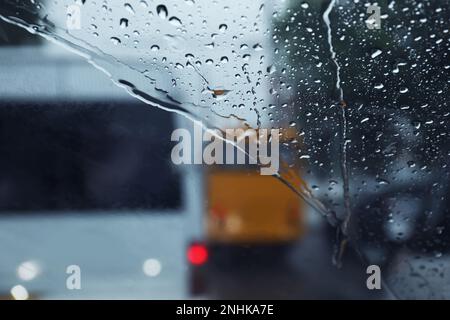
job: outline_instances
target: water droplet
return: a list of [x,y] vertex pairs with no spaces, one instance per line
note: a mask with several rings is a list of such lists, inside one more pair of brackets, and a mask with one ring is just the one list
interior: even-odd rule
[[158,16],[161,18],[166,19],[168,15],[168,11],[166,7],[167,6],[160,4],[162,5],[158,5],[156,9],[157,11]]
[[128,23],[129,23],[128,19],[124,18],[120,19],[120,26],[121,28],[125,28],[128,27]]
[[160,47],[157,45],[152,45],[151,48],[152,51],[159,51]]
[[387,180],[382,178],[377,178],[376,180],[379,185],[387,185],[391,183]]
[[121,40],[119,38],[115,37],[111,37],[110,39],[113,44],[116,45],[120,44],[121,42]]
[[254,45],[253,48],[255,51],[259,51],[263,50],[263,47],[258,43]]
[[219,27],[219,31],[224,32],[227,30],[228,26],[225,24],[221,24]]
[[362,119],[360,123],[363,123],[368,121],[369,119],[370,118],[365,118],[363,119]]
[[134,15],[135,13],[135,11],[131,4],[127,3],[125,3],[124,6],[127,11],[131,14]]
[[169,20],[170,23],[175,26],[178,27],[182,25],[182,23],[180,19],[176,17],[171,17]]
[[371,54],[371,58],[375,58],[383,53],[382,52],[382,51],[378,49],[376,51]]
[[413,121],[412,124],[413,125],[415,129],[420,129],[421,125],[421,122],[419,121]]
[[274,65],[270,65],[272,66],[267,67],[267,73],[272,74],[276,71],[276,67]]

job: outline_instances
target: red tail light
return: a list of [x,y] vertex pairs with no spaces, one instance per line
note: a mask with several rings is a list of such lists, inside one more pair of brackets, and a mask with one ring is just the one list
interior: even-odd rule
[[205,245],[199,244],[193,244],[188,248],[187,255],[188,260],[191,264],[199,266],[202,265],[207,262],[208,258],[208,250]]

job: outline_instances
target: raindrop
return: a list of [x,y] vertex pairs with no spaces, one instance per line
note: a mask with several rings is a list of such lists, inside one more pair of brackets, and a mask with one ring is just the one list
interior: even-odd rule
[[371,54],[371,58],[375,58],[383,53],[382,52],[382,51],[378,49],[376,51]]
[[120,19],[120,26],[121,28],[125,28],[128,27],[128,23],[129,23],[128,19],[124,18]]
[[377,178],[376,180],[379,185],[386,185],[390,184],[388,180],[380,178]]
[[255,51],[259,51],[263,50],[263,47],[258,43],[254,45],[253,48]]
[[370,118],[365,118],[363,119],[362,119],[360,123],[363,123],[368,121],[369,119]]
[[180,19],[176,17],[171,17],[169,20],[170,23],[175,26],[178,27],[182,25],[182,23]]
[[127,3],[125,3],[124,6],[127,11],[131,14],[134,15],[135,13],[135,11],[131,4]]
[[219,27],[219,31],[224,32],[226,31],[228,27],[227,26],[226,24],[221,24]]
[[167,6],[160,4],[162,5],[158,5],[156,9],[157,11],[158,16],[161,18],[166,19],[168,15],[168,11],[166,7]]
[[121,40],[119,38],[115,37],[111,37],[110,39],[113,44],[116,45],[120,44],[121,42]]
[[151,48],[152,51],[159,51],[160,47],[157,45],[152,45]]
[[270,65],[272,66],[267,67],[267,73],[272,74],[276,71],[276,67],[274,65]]

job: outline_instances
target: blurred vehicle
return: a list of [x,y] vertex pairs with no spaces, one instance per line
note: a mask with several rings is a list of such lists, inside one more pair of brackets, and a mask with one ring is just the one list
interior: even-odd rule
[[297,240],[303,232],[303,223],[301,217],[301,203],[295,194],[287,191],[286,186],[269,176],[262,176],[256,172],[244,169],[228,170],[212,169],[207,174],[208,196],[208,206],[206,220],[208,242],[213,244],[242,245],[288,244]]
[[[184,255],[187,239],[183,227],[193,204],[193,196],[183,197],[195,179],[178,173],[172,166],[170,160],[170,132],[173,126],[173,116],[169,113],[155,109],[136,101],[84,61],[52,45],[19,47],[9,46],[0,48],[1,81],[5,84],[0,89],[0,148],[2,156],[0,160],[0,233],[2,240],[0,246],[0,295],[11,297],[13,288],[25,288],[30,299],[128,298],[144,299],[186,298],[186,262]],[[66,285],[66,267],[77,264],[81,269],[81,290],[67,290]],[[33,267],[30,272],[23,272],[23,268]]]
[[[190,286],[193,294],[201,293],[208,285],[209,269],[227,269],[233,265],[241,265],[257,263],[270,264],[274,262],[278,264],[283,264],[287,252],[304,236],[306,229],[306,207],[302,200],[283,183],[271,176],[260,175],[257,165],[215,165],[204,169],[204,177],[206,205],[203,216],[199,221],[203,226],[203,232],[192,243],[188,249],[187,256],[191,266],[191,282]],[[281,137],[281,144],[292,136],[291,130],[285,130]]]

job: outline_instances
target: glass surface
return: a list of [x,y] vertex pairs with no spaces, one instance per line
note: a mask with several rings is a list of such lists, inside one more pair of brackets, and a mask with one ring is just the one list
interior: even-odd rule
[[[97,271],[102,264],[94,258],[100,251],[113,266],[107,276],[120,289],[112,294],[97,274],[88,280],[94,289],[82,292],[57,290],[40,278],[30,284],[30,291],[43,292],[42,298],[82,296],[96,298],[126,295],[143,298],[193,297],[200,283],[206,283],[204,297],[373,298],[450,298],[449,249],[450,208],[449,77],[449,32],[450,4],[447,0],[366,2],[360,0],[270,1],[152,0],[104,1],[64,0],[34,1],[4,0],[0,6],[0,59],[2,87],[0,91],[0,208],[12,226],[0,229],[0,235],[10,239],[3,244],[0,286],[6,293],[16,283],[13,268],[27,260],[42,264],[42,277],[55,268],[62,269],[71,256],[44,243],[41,256],[33,250],[31,240],[18,247],[16,242],[39,236],[41,226],[9,215],[24,211],[50,211],[57,213],[60,230],[104,231],[72,247],[87,267]],[[191,130],[193,120],[218,134],[231,128],[280,129],[280,165],[272,180],[285,186],[284,192],[297,195],[306,232],[282,250],[266,233],[263,246],[231,238],[234,245],[210,242],[204,233],[210,214],[206,208],[213,207],[206,182],[212,173],[207,165],[177,165],[170,161],[172,147],[171,132],[180,127]],[[208,243],[213,257],[207,277],[190,264],[185,252],[192,242]],[[367,290],[366,283],[368,265],[381,267],[383,290]],[[228,213],[231,228],[245,228],[236,234],[257,234],[241,215]],[[257,201],[267,201],[266,190],[256,188],[247,194],[263,199],[245,204],[248,211],[265,210]],[[261,214],[261,219],[250,224],[256,230],[272,219]],[[272,214],[286,215],[282,196]],[[113,253],[115,234],[124,239],[117,248],[123,259]],[[61,242],[65,232],[52,234],[48,242]],[[73,210],[89,214],[72,223]],[[48,220],[48,228],[55,228],[53,217]],[[220,211],[214,221],[220,224]],[[139,276],[151,279],[141,283]]]

